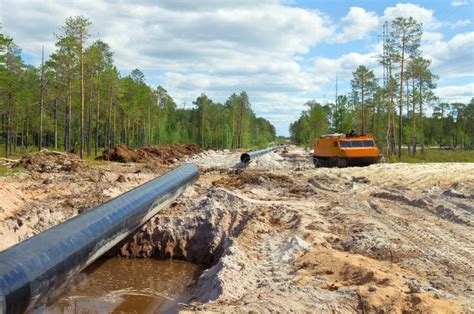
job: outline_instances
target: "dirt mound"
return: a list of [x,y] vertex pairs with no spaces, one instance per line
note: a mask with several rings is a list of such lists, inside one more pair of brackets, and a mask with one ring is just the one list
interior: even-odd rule
[[125,163],[130,162],[144,163],[149,162],[157,162],[165,164],[172,164],[187,156],[196,154],[201,152],[202,150],[198,145],[192,144],[173,144],[165,146],[160,146],[154,145],[135,150],[125,145],[121,144],[115,146],[110,149],[106,150],[102,156],[97,157],[98,160],[107,160]]
[[[392,263],[390,271],[368,258],[356,255],[350,256],[341,252],[333,252],[324,247],[313,247],[310,251],[298,258],[294,264],[297,275],[296,284],[307,287],[312,284],[324,290],[335,291],[346,291],[351,288],[356,294],[359,300],[356,310],[362,313],[384,313],[388,312],[405,313],[413,312],[426,313],[462,313],[461,307],[450,300],[443,300],[438,297],[434,297],[423,289],[422,283],[414,279],[412,281],[406,276],[401,277],[397,274],[399,267]],[[310,277],[318,277],[318,281],[309,281]]]
[[288,188],[292,187],[293,180],[289,176],[270,173],[266,173],[257,171],[251,171],[247,170],[242,172],[237,173],[233,172],[229,172],[228,177],[223,177],[211,183],[215,186],[220,186],[238,188],[242,188],[246,185],[267,185],[265,184],[276,185]]
[[44,149],[38,152],[29,154],[24,156],[16,163],[12,166],[23,168],[32,171],[48,173],[55,172],[77,172],[82,170],[86,167],[82,160],[75,154],[62,152],[52,151]]
[[138,153],[134,150],[127,147],[126,145],[120,144],[121,145],[116,145],[109,149],[105,150],[102,156],[99,156],[95,159],[100,160],[107,160],[121,162],[125,163],[128,162],[137,162],[139,159]]
[[202,150],[198,145],[192,144],[188,144],[184,145],[180,144],[173,144],[166,146],[149,146],[138,150],[139,155],[145,155],[153,159],[157,159],[161,160],[165,163],[173,163],[177,160],[181,159],[187,156],[196,154],[201,152]]

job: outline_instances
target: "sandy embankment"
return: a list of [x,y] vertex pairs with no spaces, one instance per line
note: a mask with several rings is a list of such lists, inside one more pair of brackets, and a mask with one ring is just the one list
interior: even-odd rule
[[[361,168],[331,169],[314,169],[306,152],[292,146],[287,152],[267,154],[258,159],[242,172],[237,173],[231,168],[238,160],[239,153],[228,151],[206,151],[187,159],[198,164],[202,171],[201,179],[169,208],[155,217],[114,254],[126,256],[185,259],[209,266],[200,279],[192,302],[187,306],[190,310],[245,311],[327,310],[363,312],[380,310],[446,312],[474,311],[473,279],[474,164],[445,163],[441,164],[384,164]],[[2,199],[3,220],[0,224],[0,233],[11,240],[1,242],[6,247],[97,203],[150,179],[166,168],[140,164],[114,164],[104,163],[91,166],[81,173],[27,173],[22,179],[4,178],[0,181],[0,190],[12,196]]]

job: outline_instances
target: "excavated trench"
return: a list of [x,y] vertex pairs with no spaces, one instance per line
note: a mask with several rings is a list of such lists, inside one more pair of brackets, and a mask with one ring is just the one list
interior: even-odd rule
[[247,213],[228,208],[240,201],[221,190],[212,188],[205,197],[190,209],[189,202],[183,203],[175,202],[166,210],[154,217],[139,230],[114,248],[103,258],[90,266],[52,303],[36,309],[36,313],[68,309],[76,311],[97,311],[102,312],[135,310],[139,306],[145,311],[177,311],[181,304],[191,301],[204,302],[215,299],[220,295],[220,287],[213,282],[214,277],[208,275],[218,272],[212,268],[217,267],[218,261],[227,254],[232,242],[232,237],[237,236],[243,229],[249,218]]
[[211,188],[207,195],[189,210],[183,210],[183,204],[173,203],[170,209],[154,217],[136,233],[109,253],[111,255],[122,258],[149,258],[159,260],[172,260],[185,261],[201,267],[204,271],[197,281],[194,292],[189,301],[205,302],[216,299],[221,292],[218,282],[213,282],[216,278],[212,275],[218,272],[219,262],[223,256],[230,254],[233,238],[238,236],[252,216],[249,212],[238,210],[234,207],[242,205],[242,200],[217,188]]
[[146,259],[107,258],[99,260],[79,274],[75,278],[53,301],[35,309],[32,313],[131,313],[178,312],[181,303],[186,302],[190,299],[195,288],[196,281],[202,272],[201,268],[197,265],[181,261]]
[[[213,189],[210,193],[212,197],[205,198],[200,202],[185,216],[168,215],[163,213],[153,218],[143,227],[123,244],[113,253],[121,257],[146,258],[155,258],[161,260],[168,258],[188,261],[199,265],[212,266],[225,252],[231,237],[238,235],[248,220],[248,216],[237,211],[214,206],[216,193],[220,198],[229,197],[223,190]],[[235,202],[236,199],[228,199],[229,202]]]

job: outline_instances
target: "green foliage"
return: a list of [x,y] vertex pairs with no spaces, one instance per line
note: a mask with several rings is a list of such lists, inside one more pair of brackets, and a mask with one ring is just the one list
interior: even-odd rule
[[[0,34],[0,141],[5,144],[2,149],[6,156],[13,156],[29,151],[39,144],[39,134],[43,134],[43,146],[58,149],[62,146],[66,150],[78,150],[83,137],[88,158],[113,145],[121,143],[134,147],[154,144],[195,143],[205,147],[232,148],[265,146],[275,138],[275,129],[269,121],[255,116],[247,93],[234,94],[223,104],[216,103],[203,94],[189,108],[179,108],[163,86],[154,88],[147,85],[144,73],[137,68],[126,76],[121,76],[114,64],[113,53],[108,44],[100,40],[88,43],[90,22],[86,17],[69,17],[56,36],[56,50],[45,63],[43,67],[35,67],[23,64],[18,48],[11,39]],[[41,132],[39,132],[40,91],[44,86],[44,107]],[[81,98],[81,52],[83,52],[84,70],[84,99]],[[82,118],[85,123],[82,129]]]
[[14,174],[20,174],[25,173],[19,168],[13,168],[2,165],[0,165],[0,177],[4,176],[8,176]]
[[[351,80],[352,94],[352,98],[353,104],[357,106],[358,115],[360,123],[359,123],[361,132],[364,133],[366,132],[366,124],[367,120],[366,118],[368,114],[367,102],[373,102],[372,97],[376,89],[377,83],[374,72],[361,64],[354,73],[353,71],[353,79]],[[374,114],[374,110],[372,110],[372,114]],[[374,108],[372,105],[372,109]]]
[[329,131],[330,124],[331,108],[327,105],[323,106],[315,101],[310,101],[305,104],[307,105],[309,110],[303,111],[299,119],[290,125],[290,130],[291,140],[298,145],[311,146],[315,138],[317,138]]
[[333,120],[333,131],[336,133],[345,133],[349,130],[356,129],[356,122],[354,117],[352,108],[347,96],[343,95],[337,97],[337,101],[332,114]]
[[[449,150],[444,150],[435,148],[427,149],[425,153],[414,156],[406,150],[402,151],[403,162],[411,163],[450,162],[474,162],[474,151],[470,150],[461,150],[457,149]],[[397,162],[397,159],[393,158],[390,162]]]
[[[392,21],[388,40],[384,41],[384,52],[381,56],[380,64],[384,67],[385,81],[379,86],[373,71],[361,65],[354,71],[351,83],[352,90],[348,96],[339,96],[335,104],[310,106],[310,110],[303,111],[300,118],[290,126],[291,139],[298,144],[310,146],[314,139],[327,132],[346,133],[353,129],[359,132],[367,131],[373,134],[378,147],[388,160],[427,161],[447,161],[453,158],[459,160],[472,161],[472,157],[469,153],[465,154],[458,149],[474,149],[474,97],[469,104],[455,103],[438,103],[434,93],[438,77],[430,71],[431,60],[423,58],[419,49],[422,32],[422,25],[412,18],[399,17]],[[457,148],[451,152],[432,150],[427,153],[427,147],[441,145]],[[427,107],[433,108],[431,117],[427,115]],[[399,158],[395,157],[397,143]],[[402,147],[408,147],[404,152]]]
[[422,32],[422,24],[417,22],[413,17],[398,17],[391,23],[390,42],[394,51],[398,56],[396,61],[401,62],[403,57],[402,54],[413,56],[418,55],[421,41]]
[[205,147],[222,147],[230,148],[253,147],[262,147],[275,139],[275,129],[268,121],[262,118],[257,118],[251,108],[248,96],[244,91],[238,95],[234,94],[223,104],[215,103],[204,94],[197,98],[195,103],[198,120],[196,124],[198,128],[199,137],[194,141]]

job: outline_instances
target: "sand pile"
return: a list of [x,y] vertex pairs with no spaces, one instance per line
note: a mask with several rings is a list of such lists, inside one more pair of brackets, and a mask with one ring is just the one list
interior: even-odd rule
[[229,169],[235,167],[240,161],[240,156],[241,152],[232,152],[228,150],[207,150],[195,155],[190,157],[186,159],[186,162],[194,163],[204,170],[221,169]]
[[239,188],[242,188],[246,185],[259,185],[257,186],[266,185],[276,185],[280,187],[286,187],[288,188],[293,186],[293,180],[289,176],[270,173],[251,169],[245,169],[247,170],[238,173],[231,171],[228,172],[227,176],[224,176],[217,180],[211,183],[215,186]]

